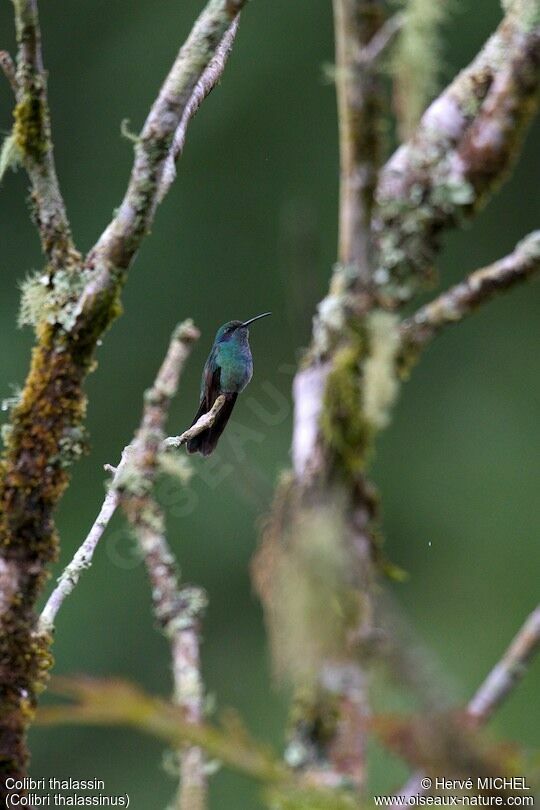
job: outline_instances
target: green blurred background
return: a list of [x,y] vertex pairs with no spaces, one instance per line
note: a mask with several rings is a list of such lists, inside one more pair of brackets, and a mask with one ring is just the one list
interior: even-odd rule
[[[257,542],[257,524],[267,508],[277,474],[289,462],[291,370],[308,338],[314,305],[324,295],[335,254],[338,171],[334,94],[323,67],[334,59],[330,0],[256,0],[248,6],[225,78],[192,123],[177,182],[137,260],[124,295],[125,313],[105,338],[97,371],[88,382],[91,452],[78,467],[58,517],[62,540],[61,570],[93,522],[104,495],[103,462],[115,462],[139,420],[142,393],[152,379],[176,321],[191,315],[204,333],[186,371],[170,418],[171,433],[187,427],[196,406],[200,371],[217,325],[231,318],[245,318],[270,308],[275,315],[252,328],[256,377],[237,408],[235,436],[223,439],[216,461],[196,462],[197,474],[188,492],[164,483],[159,493],[168,510],[171,543],[180,558],[184,580],[204,585],[210,597],[203,647],[205,681],[220,706],[236,706],[255,735],[279,747],[286,710],[286,696],[273,684],[260,607],[251,589],[248,566]],[[374,474],[383,496],[385,534],[390,558],[410,572],[410,581],[394,588],[395,596],[439,658],[457,701],[466,699],[483,678],[538,597],[539,566],[540,352],[540,286],[529,286],[502,298],[436,342],[403,390],[392,425],[380,439]],[[80,0],[76,3],[41,3],[58,169],[79,247],[89,248],[122,196],[132,157],[131,144],[119,135],[123,117],[137,130],[176,51],[202,4],[199,0]],[[146,576],[120,520],[115,521],[98,550],[95,563],[60,614],[54,651],[57,673],[117,674],[136,680],[150,690],[166,694],[170,688],[168,647],[152,627]],[[32,775],[105,779],[108,793],[128,793],[136,810],[165,806],[176,785],[162,770],[162,745],[123,730],[64,729],[32,731]],[[448,236],[440,264],[444,286],[508,251],[524,234],[538,226],[540,165],[537,127],[530,133],[523,158],[509,183],[468,230]],[[42,264],[37,239],[28,218],[26,177],[21,173],[7,177],[0,191],[0,239],[2,262],[0,396],[24,380],[32,334],[15,328],[20,280]],[[447,27],[446,78],[468,62],[499,19],[499,6],[492,0],[457,3]],[[496,731],[529,746],[537,742],[540,709],[539,668],[537,664],[493,723]],[[261,807],[257,787],[223,770],[212,781],[212,810]],[[371,763],[374,789],[398,785],[406,770],[374,748]],[[11,6],[0,5],[0,47],[13,48]],[[12,101],[6,83],[0,83],[0,129],[9,130]]]

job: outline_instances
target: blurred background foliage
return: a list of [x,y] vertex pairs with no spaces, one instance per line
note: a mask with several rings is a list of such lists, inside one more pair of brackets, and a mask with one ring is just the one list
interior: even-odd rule
[[[251,590],[248,566],[257,542],[258,524],[269,503],[276,477],[287,462],[291,428],[290,381],[300,348],[308,342],[313,308],[324,294],[335,255],[338,166],[334,92],[324,68],[333,60],[331,5],[328,0],[257,0],[248,6],[225,78],[192,123],[178,178],[138,258],[124,296],[125,313],[107,336],[88,386],[91,452],[74,471],[73,484],[58,515],[63,551],[55,573],[67,562],[94,520],[104,494],[103,462],[115,462],[139,420],[142,393],[152,380],[176,321],[191,315],[204,333],[186,371],[171,416],[170,433],[187,427],[197,404],[200,372],[217,325],[231,318],[245,318],[270,308],[275,315],[252,328],[255,377],[236,410],[236,430],[222,440],[216,460],[195,462],[197,474],[187,493],[164,481],[158,493],[168,509],[170,540],[180,560],[184,579],[204,585],[211,599],[204,631],[204,677],[219,706],[236,706],[254,734],[279,747],[286,713],[286,696],[273,684],[260,607]],[[538,524],[540,365],[540,286],[513,291],[438,339],[403,390],[391,427],[380,437],[373,475],[382,493],[388,556],[411,573],[407,583],[394,586],[395,597],[439,659],[455,701],[466,700],[489,670],[537,598],[540,551]],[[80,0],[76,3],[41,3],[58,169],[79,247],[89,248],[121,198],[132,159],[131,144],[120,136],[120,121],[126,117],[137,131],[175,53],[203,3],[199,0]],[[54,647],[57,673],[121,674],[165,694],[170,686],[167,644],[152,628],[148,584],[129,537],[118,519],[105,536],[94,565],[60,614]],[[175,783],[161,772],[162,746],[128,731],[60,728],[32,730],[32,775],[105,779],[108,793],[129,793],[134,808],[162,807],[174,791]],[[472,226],[447,238],[440,265],[443,287],[510,250],[523,235],[538,226],[540,166],[537,124],[513,177]],[[26,177],[9,173],[0,191],[1,299],[0,395],[23,382],[33,335],[15,328],[21,279],[42,265],[37,238],[28,218]],[[500,18],[498,3],[488,0],[455,4],[445,31],[445,81],[470,60]],[[540,710],[538,665],[495,719],[495,730],[527,746],[534,744]],[[212,782],[212,809],[260,808],[257,787],[223,770]],[[397,786],[406,769],[374,745],[370,758],[373,789]],[[406,705],[400,694],[376,683],[376,707],[384,710]],[[0,7],[1,47],[13,47],[11,8],[6,1]],[[10,129],[12,100],[5,82],[0,85],[0,129]]]

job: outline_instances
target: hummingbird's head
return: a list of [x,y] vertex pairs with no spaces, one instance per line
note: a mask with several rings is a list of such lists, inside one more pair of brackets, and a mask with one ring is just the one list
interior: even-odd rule
[[215,342],[218,343],[223,343],[231,340],[246,339],[249,333],[249,325],[253,322],[259,319],[267,316],[272,313],[267,312],[250,319],[244,322],[236,320],[230,321],[222,325],[216,333]]

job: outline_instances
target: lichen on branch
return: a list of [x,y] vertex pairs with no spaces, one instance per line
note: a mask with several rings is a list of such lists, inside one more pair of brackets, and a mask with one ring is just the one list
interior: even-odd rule
[[412,137],[399,148],[381,171],[376,195],[377,203],[373,224],[377,258],[374,279],[378,301],[387,306],[396,306],[412,297],[426,281],[433,279],[435,261],[443,230],[471,217],[485,202],[506,176],[518,154],[528,125],[537,108],[540,79],[540,17],[538,0],[520,0],[511,4],[504,19],[476,58],[429,107]]

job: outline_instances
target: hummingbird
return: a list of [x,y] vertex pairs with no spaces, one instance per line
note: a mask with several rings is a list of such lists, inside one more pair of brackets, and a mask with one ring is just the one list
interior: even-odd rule
[[243,391],[250,381],[253,373],[253,363],[249,340],[249,325],[261,318],[271,315],[269,311],[245,321],[233,320],[222,325],[217,331],[212,348],[205,364],[202,377],[199,407],[192,423],[192,427],[202,415],[209,412],[219,395],[225,395],[225,402],[218,413],[214,424],[187,442],[186,449],[189,454],[199,452],[206,457],[212,453],[230,417],[239,393]]

